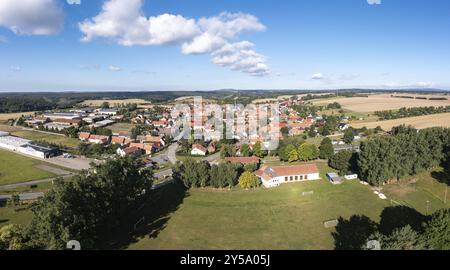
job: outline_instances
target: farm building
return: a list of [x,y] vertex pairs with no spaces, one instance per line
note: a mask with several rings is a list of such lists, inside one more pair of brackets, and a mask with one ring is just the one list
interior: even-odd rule
[[0,136],[0,147],[13,151],[19,151],[20,148],[26,145],[32,141],[25,139],[17,137],[6,135],[2,136]]
[[254,173],[261,179],[263,185],[267,188],[276,187],[283,183],[303,181],[310,180],[316,180],[320,179],[318,167],[314,164],[303,164],[301,165],[277,166],[262,168]]
[[19,149],[19,152],[36,157],[44,159],[46,159],[57,156],[60,154],[60,150],[58,148],[49,146],[32,143],[29,143]]
[[205,156],[207,153],[207,149],[201,145],[197,144],[193,144],[192,146],[191,155]]
[[96,111],[98,114],[105,115],[113,116],[118,114],[118,110],[116,109],[97,109]]
[[57,156],[60,152],[58,148],[50,147],[36,144],[29,140],[13,136],[5,135],[9,133],[7,133],[0,132],[0,147],[13,151],[18,152],[36,157],[45,159],[50,157]]
[[42,116],[45,118],[47,118],[53,121],[53,120],[60,119],[82,119],[83,115],[84,114],[76,113],[65,113],[61,112],[59,113],[46,113]]

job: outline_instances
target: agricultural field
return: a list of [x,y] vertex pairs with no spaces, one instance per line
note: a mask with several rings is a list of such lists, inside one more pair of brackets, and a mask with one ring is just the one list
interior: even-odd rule
[[20,155],[12,152],[0,149],[0,185],[4,185],[13,183],[44,179],[49,178],[55,177],[56,175],[46,170],[38,168],[39,165],[47,165],[47,164],[38,160]]
[[111,99],[98,99],[96,100],[86,100],[81,103],[81,104],[89,106],[93,106],[97,107],[101,106],[104,102],[108,102],[112,107],[124,104],[132,104],[134,103],[140,105],[151,105],[151,102],[143,99],[119,99],[115,100]]
[[378,121],[360,121],[351,123],[351,126],[355,128],[359,128],[363,127],[372,128],[379,126],[384,130],[391,130],[393,127],[398,126],[403,124],[407,125],[411,125],[418,129],[422,129],[432,127],[450,127],[450,113],[445,113],[441,114],[437,114],[421,116],[404,118],[388,120]]
[[24,116],[30,115],[34,115],[34,112],[21,112],[19,113],[0,113],[0,121],[6,121],[6,120],[19,118],[23,115]]
[[37,131],[31,130],[19,130],[11,132],[11,136],[12,135],[26,139],[30,140],[39,141],[44,141],[53,144],[60,145],[60,144],[65,146],[66,147],[70,148],[74,148],[78,146],[79,144],[79,140],[75,138],[70,138],[63,135],[56,135]]
[[22,130],[21,129],[21,128],[13,126],[0,124],[0,131],[9,132],[13,132]]
[[[437,106],[446,106],[450,105],[450,97],[447,96],[448,100],[434,100],[416,99],[412,99],[393,97],[389,94],[374,94],[367,97],[343,97],[328,99],[321,100],[321,99],[314,100],[313,103],[317,105],[325,105],[330,103],[337,102],[341,104],[343,108],[350,111],[362,113],[366,113],[385,110],[395,110],[399,109],[403,107],[414,107]],[[421,95],[413,95],[416,96],[424,96],[428,98],[433,97],[441,97],[443,96]],[[405,96],[410,94],[401,94],[401,96]]]

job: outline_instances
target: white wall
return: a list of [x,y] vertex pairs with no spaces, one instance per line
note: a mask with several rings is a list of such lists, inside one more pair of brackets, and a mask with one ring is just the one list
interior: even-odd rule
[[[264,180],[261,178],[263,185],[267,188],[278,186],[283,183],[295,182],[299,182],[312,180],[316,180],[320,179],[320,177],[319,173],[314,173],[312,174],[308,174],[308,179],[306,180],[289,181],[285,181],[285,176],[282,176],[276,177],[268,181]],[[274,181],[275,179],[275,183]],[[276,181],[277,179],[277,183]]]
[[207,154],[206,153],[201,151],[202,150],[200,150],[196,148],[194,148],[193,150],[192,148],[191,155],[199,155],[203,156]]

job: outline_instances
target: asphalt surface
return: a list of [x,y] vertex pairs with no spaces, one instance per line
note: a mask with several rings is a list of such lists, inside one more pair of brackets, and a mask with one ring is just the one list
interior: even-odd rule
[[[20,199],[23,200],[32,200],[37,199],[44,196],[44,193],[42,192],[38,192],[34,193],[31,193],[19,194]],[[6,201],[11,198],[12,195],[0,195],[0,201]]]

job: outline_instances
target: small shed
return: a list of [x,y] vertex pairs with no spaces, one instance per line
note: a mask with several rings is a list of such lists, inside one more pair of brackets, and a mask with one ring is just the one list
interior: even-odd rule
[[337,174],[333,172],[329,173],[326,174],[328,175],[326,175],[329,181],[333,184],[340,184],[342,183],[344,179]]

